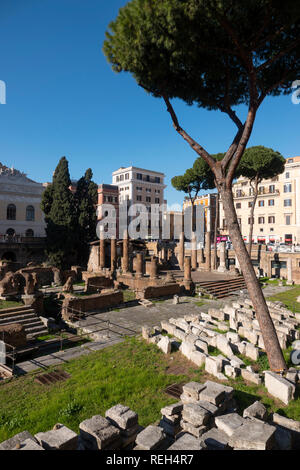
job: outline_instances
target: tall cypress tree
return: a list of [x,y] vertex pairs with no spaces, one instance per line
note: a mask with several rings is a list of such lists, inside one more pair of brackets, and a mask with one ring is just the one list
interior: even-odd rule
[[76,245],[74,237],[75,221],[76,214],[75,212],[74,197],[70,189],[71,184],[67,159],[63,156],[59,162],[54,173],[52,184],[48,186],[43,195],[42,200],[41,207],[45,214],[47,242],[46,243],[46,252],[50,263],[62,269],[68,268],[75,259],[76,251]]
[[98,188],[97,184],[92,181],[93,174],[90,168],[86,170],[86,171],[84,176],[78,181],[75,195],[76,217],[77,251],[77,260],[80,265],[87,263],[89,252],[89,243],[97,239],[96,233],[97,217],[96,209],[97,203],[97,192]]

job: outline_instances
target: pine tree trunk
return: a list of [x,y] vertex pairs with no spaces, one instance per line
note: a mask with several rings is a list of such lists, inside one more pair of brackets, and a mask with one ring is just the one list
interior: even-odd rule
[[258,195],[258,183],[256,179],[255,186],[255,194],[252,203],[252,205],[250,213],[250,222],[249,237],[249,241],[248,252],[251,260],[252,244],[253,229],[254,221],[254,211]]
[[269,313],[267,305],[260,285],[255,273],[250,257],[243,240],[238,223],[233,200],[233,196],[231,188],[227,188],[220,185],[220,194],[222,198],[223,206],[226,218],[229,234],[245,280],[246,285],[258,320],[271,370],[277,372],[285,370],[287,368],[279,343],[274,325]]
[[214,229],[214,269],[217,270],[217,230],[218,226],[219,210],[219,193],[217,193],[216,200],[216,211]]

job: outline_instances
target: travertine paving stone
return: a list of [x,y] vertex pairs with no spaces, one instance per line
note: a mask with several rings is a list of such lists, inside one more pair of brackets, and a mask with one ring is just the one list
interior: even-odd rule
[[225,432],[227,436],[232,436],[237,428],[238,428],[244,423],[244,419],[236,413],[229,413],[231,414],[227,414],[220,416],[215,417],[215,424],[219,430]]
[[243,411],[243,417],[246,418],[256,418],[261,420],[264,421],[267,419],[267,410],[265,406],[259,401],[256,401],[251,405]]
[[208,411],[197,404],[195,403],[191,403],[189,404],[184,404],[183,408],[182,415],[183,420],[188,422],[197,427],[207,424],[209,420],[211,415]]
[[229,447],[228,446],[228,442],[229,438],[227,434],[221,430],[216,428],[212,428],[212,429],[202,435],[201,438],[204,442],[208,449],[209,450],[224,450]]
[[229,440],[229,446],[236,448],[248,450],[269,450],[273,448],[275,444],[275,434],[276,428],[262,422],[254,421],[250,420],[246,420],[242,426],[238,427]]
[[156,449],[162,445],[166,439],[166,435],[161,427],[150,425],[147,427],[137,435],[136,442],[137,446],[141,449],[146,450],[152,450]]
[[79,425],[81,439],[87,449],[92,450],[102,449],[109,448],[117,448],[120,442],[120,430],[111,424],[108,420],[103,417],[99,415],[96,415],[91,418],[84,421]]
[[283,403],[287,404],[294,398],[295,390],[295,385],[290,382],[284,378],[271,371],[265,371],[265,385],[268,391],[271,395],[280,399]]
[[118,404],[106,411],[105,416],[109,422],[115,426],[119,427],[120,429],[125,430],[134,426],[138,423],[138,415],[128,407],[121,404]]
[[17,434],[11,438],[7,440],[0,443],[0,451],[3,450],[12,450],[18,445],[22,442],[28,439],[30,439],[34,440],[34,438],[28,431],[24,431],[22,432]]
[[189,451],[198,450],[202,450],[206,447],[201,438],[197,438],[188,433],[183,433],[168,449],[168,450],[177,451],[186,451],[191,450]]
[[57,424],[54,429],[50,431],[37,433],[35,436],[35,438],[42,447],[47,450],[76,450],[77,446],[78,437],[76,433],[62,424]]

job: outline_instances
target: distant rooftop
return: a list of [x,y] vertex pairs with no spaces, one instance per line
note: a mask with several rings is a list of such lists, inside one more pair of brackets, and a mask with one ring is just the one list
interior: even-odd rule
[[114,175],[119,173],[120,172],[128,171],[133,170],[139,171],[141,172],[154,173],[161,176],[165,176],[165,174],[161,172],[159,172],[152,170],[140,168],[138,167],[131,166],[127,167],[121,167],[117,170],[112,173]]

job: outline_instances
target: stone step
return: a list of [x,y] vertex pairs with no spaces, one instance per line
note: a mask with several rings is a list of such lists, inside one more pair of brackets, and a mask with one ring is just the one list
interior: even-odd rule
[[24,313],[16,315],[0,315],[0,324],[4,321],[9,321],[13,322],[28,318],[32,318],[37,316],[35,312],[31,312],[27,313]]
[[27,318],[19,318],[13,321],[9,319],[5,320],[0,320],[0,326],[11,325],[15,323],[17,323],[20,325],[29,325],[36,322],[41,323],[41,320],[35,315],[34,315]]
[[45,325],[41,322],[39,322],[41,323],[33,326],[30,326],[25,328],[26,333],[29,334],[37,332],[41,330],[43,330],[45,329]]
[[16,312],[6,312],[2,310],[0,310],[0,319],[8,317],[12,317],[12,318],[16,316],[23,315],[31,314],[35,314],[35,310],[30,308],[30,310],[28,307],[28,309]]
[[0,310],[0,315],[3,314],[8,314],[13,313],[11,314],[18,313],[22,313],[29,310],[33,310],[32,308],[24,305],[24,306],[19,307],[5,308]]
[[[38,318],[34,318],[34,319],[20,321],[16,322],[16,323],[21,325],[24,326],[25,330],[31,327],[37,326],[41,324],[43,324]],[[13,324],[15,324],[15,322],[14,323],[10,322],[6,322],[8,323],[4,323],[0,324],[0,326],[5,326]]]
[[27,333],[27,340],[31,340],[41,336],[48,335],[49,333],[49,331],[45,328],[39,331],[31,333]]

